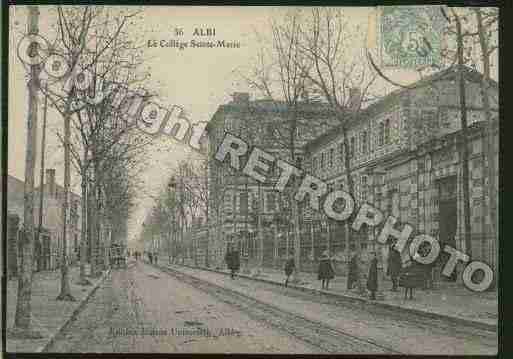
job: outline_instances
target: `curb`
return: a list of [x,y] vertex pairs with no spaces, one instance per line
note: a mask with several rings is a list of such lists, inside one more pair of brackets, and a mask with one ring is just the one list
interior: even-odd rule
[[[357,302],[389,309],[398,310],[431,319],[437,319],[456,324],[464,325],[493,332],[497,332],[499,326],[479,321],[437,313],[427,311],[419,309],[403,307],[398,305],[376,301],[361,297],[327,291],[321,289],[309,288],[293,284],[289,284],[288,287],[303,291],[327,296],[336,299],[341,299],[350,302]],[[275,285],[279,286],[283,286],[283,284],[273,280],[255,277],[244,274],[237,274],[237,276],[243,278]],[[219,270],[201,267],[197,267],[185,264],[173,264],[175,265],[218,273],[226,275],[230,275],[229,273]]]
[[54,343],[57,336],[63,332],[66,328],[76,317],[82,310],[89,300],[99,287],[104,281],[110,273],[111,269],[108,269],[97,282],[86,296],[78,305],[71,314],[65,321],[57,330],[57,331],[50,336],[49,341],[45,344],[36,349],[36,353],[44,352]]

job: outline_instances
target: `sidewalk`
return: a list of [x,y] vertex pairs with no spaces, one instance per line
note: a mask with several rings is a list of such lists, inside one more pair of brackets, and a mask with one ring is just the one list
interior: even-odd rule
[[[386,307],[394,309],[408,310],[414,313],[431,317],[439,317],[446,320],[463,323],[489,330],[496,331],[498,320],[498,305],[497,292],[476,293],[464,288],[462,284],[442,282],[437,285],[436,289],[428,290],[414,289],[414,300],[404,300],[404,287],[397,292],[390,291],[392,285],[390,280],[379,279],[379,289],[384,296],[382,300],[371,301],[366,297],[359,296],[356,290],[347,291],[347,278],[343,276],[338,276],[330,282],[330,290],[322,290],[316,274],[310,273],[301,273],[302,284],[289,284],[289,286],[338,296],[346,299],[370,302]],[[239,272],[239,277],[243,277],[282,285],[284,281],[284,273],[275,269],[265,268],[263,274],[257,277]],[[200,268],[206,270],[228,274],[228,270],[217,271],[212,269]],[[167,264],[167,261],[159,261],[161,265]],[[193,267],[191,262],[188,266]]]
[[[53,340],[55,336],[81,308],[108,274],[107,272],[97,279],[89,278],[93,285],[89,286],[80,286],[74,283],[78,282],[79,275],[79,266],[69,268],[71,292],[77,301],[72,302],[55,300],[59,293],[60,287],[60,270],[39,272],[34,274],[32,285],[32,322],[33,328],[41,333],[44,337],[38,340],[30,339],[14,339],[7,337],[6,352],[40,352]],[[13,327],[16,305],[18,279],[14,278],[7,282],[7,295],[6,324],[7,328]]]

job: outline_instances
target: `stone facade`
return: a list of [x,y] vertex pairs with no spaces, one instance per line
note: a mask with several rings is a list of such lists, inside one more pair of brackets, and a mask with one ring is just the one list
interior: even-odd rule
[[[429,234],[464,251],[461,149],[461,132],[457,72],[451,68],[414,83],[411,89],[401,89],[393,92],[353,116],[348,122],[347,132],[348,148],[342,145],[343,129],[334,118],[334,114],[321,104],[303,104],[304,112],[309,112],[306,123],[308,136],[300,141],[296,152],[301,158],[304,170],[328,183],[330,189],[346,188],[346,176],[342,160],[345,150],[350,151],[350,164],[357,204],[367,202],[380,208],[385,214],[397,217],[400,222],[412,225],[416,231]],[[210,250],[218,262],[222,261],[227,242],[232,238],[241,243],[241,250],[250,264],[258,251],[256,212],[263,223],[260,230],[264,237],[264,264],[281,267],[286,254],[292,250],[292,238],[289,207],[284,195],[273,198],[271,187],[276,177],[274,173],[268,179],[269,185],[258,186],[242,174],[216,162],[213,156],[226,132],[230,132],[279,158],[290,161],[288,153],[272,142],[273,130],[268,130],[270,124],[284,126],[278,119],[287,117],[286,111],[265,101],[248,101],[240,103],[236,101],[220,107],[207,127],[209,143],[209,175],[211,199],[217,197],[221,204],[218,217],[213,204],[210,210],[212,227],[221,230],[215,236]],[[469,69],[465,69],[466,83],[470,177],[472,258],[485,261],[496,268],[497,238],[489,238],[486,185],[485,126],[479,86],[480,74]],[[312,271],[316,269],[316,260],[326,248],[336,261],[345,262],[351,249],[355,249],[355,238],[359,238],[362,245],[364,261],[371,250],[380,251],[385,271],[388,246],[379,246],[375,240],[378,232],[368,231],[353,232],[351,243],[344,225],[329,221],[303,205],[300,224],[301,244],[301,270]],[[498,89],[496,84],[490,90],[493,118],[498,116]],[[498,145],[498,131],[496,127],[494,144]],[[498,167],[498,146],[494,156]],[[403,252],[403,260],[408,260],[408,254]]]
[[[358,203],[368,202],[378,207],[387,215],[393,215],[403,223],[409,223],[419,232],[426,233],[465,252],[464,234],[461,150],[461,128],[456,72],[446,71],[420,83],[415,89],[398,91],[387,96],[365,110],[349,128],[347,137],[354,140],[355,151],[351,161],[351,173],[355,186],[355,198]],[[479,78],[470,71],[467,86],[469,161],[470,179],[472,258],[485,261],[495,268],[496,264],[497,238],[488,238],[486,227],[490,224],[484,205],[488,202],[484,189],[486,160],[484,151],[485,135],[484,115],[479,94]],[[331,188],[346,188],[345,172],[340,153],[340,145],[343,139],[341,129],[321,136],[307,145],[308,161],[310,172],[327,182]],[[386,266],[387,247],[376,248],[375,233],[368,233],[363,239],[363,249],[376,249],[382,252],[383,262]],[[491,99],[498,99],[497,88],[491,88]],[[491,114],[497,119],[498,111],[496,100]],[[350,243],[336,249],[354,248],[354,244]],[[494,143],[498,145],[498,129],[495,129]],[[340,231],[338,240],[344,241],[344,232]],[[498,147],[495,147],[495,160],[498,164]],[[340,155],[331,161],[331,152]],[[408,254],[405,250],[402,259],[407,260]],[[448,215],[453,222],[448,224]],[[310,213],[315,219],[316,214]]]
[[[235,94],[233,101],[225,105],[220,106],[207,126],[208,144],[210,195],[209,213],[210,217],[210,225],[217,229],[213,246],[210,250],[215,263],[222,264],[227,242],[233,240],[240,244],[240,249],[245,257],[251,257],[256,251],[257,215],[260,218],[267,244],[271,239],[271,224],[279,221],[287,222],[287,209],[285,196],[281,196],[271,188],[274,184],[273,179],[277,178],[278,169],[271,175],[268,183],[260,185],[255,181],[223,164],[218,163],[214,158],[214,154],[227,131],[243,139],[251,146],[256,146],[284,160],[291,162],[291,154],[283,140],[291,130],[287,122],[289,114],[286,104],[265,100],[250,101],[248,94]],[[326,105],[304,101],[298,104],[297,128],[295,132],[295,161],[301,161],[304,156],[303,148],[306,143],[336,125],[336,121]]]

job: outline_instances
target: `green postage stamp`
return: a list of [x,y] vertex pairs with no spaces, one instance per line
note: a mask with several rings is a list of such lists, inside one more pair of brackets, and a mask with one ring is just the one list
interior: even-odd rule
[[433,64],[438,65],[441,60],[441,47],[443,36],[443,30],[446,25],[446,21],[439,6],[382,6],[380,26],[381,30],[381,48],[382,66],[405,68],[416,68]]

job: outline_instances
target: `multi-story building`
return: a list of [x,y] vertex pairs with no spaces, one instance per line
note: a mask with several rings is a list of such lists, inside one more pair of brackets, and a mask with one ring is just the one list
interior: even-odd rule
[[[420,232],[432,235],[442,243],[451,245],[464,252],[470,252],[465,248],[464,233],[462,174],[462,136],[458,84],[458,73],[454,67],[414,83],[411,89],[402,89],[391,93],[367,108],[351,121],[347,128],[350,156],[350,171],[355,187],[356,203],[368,202],[380,208],[385,214],[395,216],[401,223],[408,223]],[[487,209],[485,135],[484,111],[481,102],[480,83],[482,74],[466,68],[464,72],[465,77],[469,152],[469,174],[472,258],[487,262],[495,269],[497,262],[497,238],[489,238],[490,220]],[[343,163],[343,129],[339,127],[326,133],[307,144],[305,149],[309,171],[327,183],[329,188],[347,190],[345,167]],[[345,231],[339,230],[331,241],[331,252],[344,253],[355,247],[355,234],[347,237]],[[381,251],[386,266],[387,246],[376,247],[376,233],[359,233],[363,249],[376,249]],[[495,82],[489,90],[493,117],[498,118],[498,88]],[[498,162],[498,127],[494,127],[495,161]],[[317,214],[309,213],[312,217],[322,220]],[[493,178],[497,182],[497,172]]]
[[[220,265],[224,256],[227,241],[235,240],[239,244],[242,254],[247,258],[254,258],[257,246],[256,235],[259,224],[266,239],[274,236],[270,230],[270,223],[287,224],[290,218],[284,196],[280,196],[273,189],[272,177],[279,174],[277,169],[267,184],[259,184],[239,171],[235,171],[224,164],[218,163],[214,158],[214,153],[227,132],[234,134],[243,139],[251,146],[257,146],[284,160],[297,163],[304,157],[303,148],[306,143],[336,125],[333,114],[327,105],[306,100],[299,102],[297,106],[297,116],[293,119],[286,103],[267,100],[250,101],[248,93],[234,93],[232,102],[220,106],[207,126],[209,167],[209,220],[219,232],[215,235],[216,240],[212,245],[213,256]],[[273,249],[266,245],[265,252],[273,256]],[[294,148],[295,159],[291,159],[291,148]],[[293,145],[289,138],[294,133]],[[266,244],[273,241],[265,240]]]
[[[346,172],[342,161],[345,149],[342,143],[344,127],[347,133],[350,168],[357,204],[368,202],[380,208],[385,214],[395,216],[400,222],[412,225],[418,232],[432,235],[442,243],[451,245],[465,252],[461,152],[462,135],[460,113],[457,68],[453,67],[423,79],[405,89],[394,91],[360,111],[347,111],[352,115],[343,128],[325,104],[301,102],[301,118],[295,152],[308,172],[325,181],[330,189],[346,188]],[[292,162],[286,146],[281,146],[276,137],[287,128],[287,119],[290,113],[284,104],[270,101],[249,101],[248,94],[235,94],[233,101],[220,107],[207,127],[209,145],[210,227],[220,232],[215,235],[210,254],[218,263],[222,262],[227,242],[235,238],[246,258],[256,257],[259,250],[256,232],[264,235],[264,265],[281,265],[284,257],[292,248],[289,203],[272,190],[276,176],[268,178],[269,183],[261,186],[241,173],[217,162],[213,155],[227,131],[279,158]],[[485,142],[486,126],[480,91],[481,74],[465,67],[467,113],[469,150],[472,258],[486,261],[495,269],[497,261],[497,237],[490,237],[490,218],[488,209]],[[331,222],[304,206],[300,220],[301,270],[316,270],[316,260],[326,248],[336,260],[345,261],[357,242],[361,244],[364,259],[370,250],[380,251],[385,268],[388,246],[378,246],[376,240],[377,232],[362,230],[349,236],[345,226]],[[494,118],[498,117],[498,87],[494,82],[490,88],[491,110]],[[498,126],[494,126],[495,162],[498,162]],[[352,91],[357,97],[360,91]]]

